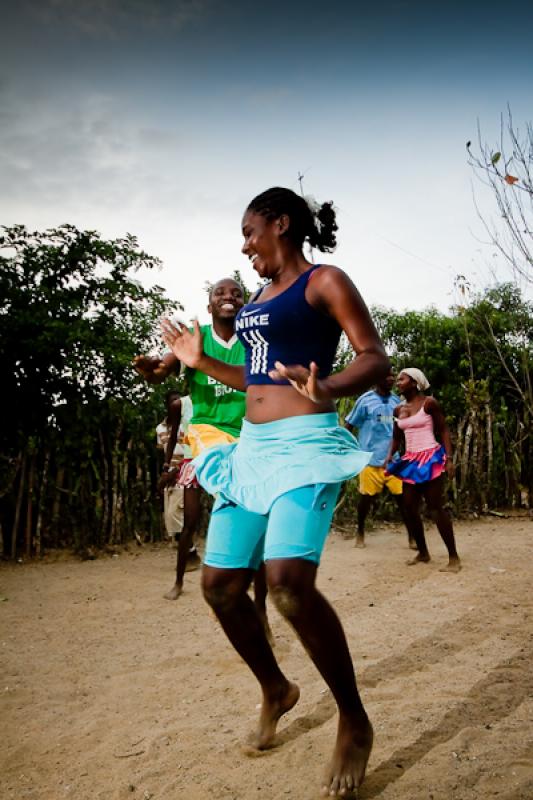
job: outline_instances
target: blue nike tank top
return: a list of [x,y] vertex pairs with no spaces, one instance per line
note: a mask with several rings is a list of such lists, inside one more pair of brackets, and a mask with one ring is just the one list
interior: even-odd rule
[[311,274],[322,265],[315,265],[299,276],[295,282],[279,295],[268,300],[249,303],[240,310],[235,319],[235,331],[245,350],[246,386],[259,384],[280,385],[288,384],[288,380],[274,381],[267,374],[274,368],[274,362],[279,361],[286,365],[301,365],[308,367],[312,360],[319,366],[319,376],[323,378],[330,374],[342,329],[335,320],[310,305],[305,298],[306,287]]

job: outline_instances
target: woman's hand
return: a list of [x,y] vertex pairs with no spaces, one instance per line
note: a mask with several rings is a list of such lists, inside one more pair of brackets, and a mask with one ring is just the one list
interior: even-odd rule
[[203,339],[198,320],[194,320],[192,333],[184,324],[177,322],[173,323],[168,319],[163,319],[161,325],[164,341],[174,354],[178,360],[187,366],[194,369],[198,368],[203,354]]
[[300,394],[318,404],[331,399],[331,395],[328,390],[324,381],[318,379],[319,368],[315,362],[311,362],[309,368],[298,365],[287,366],[276,360],[275,365],[276,369],[269,372],[269,377],[273,380],[287,379],[290,383]]
[[447,459],[446,466],[445,469],[448,477],[451,481],[454,478],[455,474],[455,466],[452,461],[451,459]]

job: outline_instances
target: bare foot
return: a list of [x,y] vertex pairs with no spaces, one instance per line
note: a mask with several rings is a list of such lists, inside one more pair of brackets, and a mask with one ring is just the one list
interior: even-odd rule
[[299,687],[295,683],[287,682],[287,686],[282,695],[274,700],[268,700],[265,696],[261,708],[261,712],[257,730],[251,741],[254,747],[259,750],[267,749],[272,746],[276,731],[277,724],[282,715],[291,710],[298,700],[300,695]]
[[418,555],[413,558],[408,560],[406,563],[410,566],[415,565],[421,563],[427,563],[431,561],[429,554],[423,555],[419,553],[418,554]]
[[457,573],[461,570],[462,566],[459,557],[450,557],[448,565],[439,569],[440,572],[446,572]]
[[169,592],[166,593],[163,597],[168,600],[175,600],[179,598],[183,591],[183,586],[176,583]]
[[347,798],[351,796],[355,797],[358,788],[363,781],[369,756],[372,748],[373,738],[373,731],[371,723],[365,715],[364,720],[359,719],[355,723],[353,719],[339,718],[337,739],[333,756],[322,790],[322,796]]
[[356,535],[355,543],[355,547],[358,548],[365,548],[366,546],[364,536],[364,534],[358,533]]
[[411,538],[409,540],[409,548],[412,550],[418,550],[418,548],[415,540]]

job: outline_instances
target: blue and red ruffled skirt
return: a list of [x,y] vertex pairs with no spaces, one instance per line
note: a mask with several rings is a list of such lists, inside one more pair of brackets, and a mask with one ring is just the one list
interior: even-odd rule
[[424,483],[435,479],[441,475],[445,469],[447,458],[445,450],[442,445],[436,445],[435,447],[417,452],[406,452],[400,457],[387,463],[386,468],[386,474],[395,476],[407,483],[414,484]]

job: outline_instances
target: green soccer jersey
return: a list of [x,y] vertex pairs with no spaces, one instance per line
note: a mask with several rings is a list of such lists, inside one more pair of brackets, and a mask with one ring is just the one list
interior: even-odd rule
[[[236,437],[240,435],[241,426],[245,411],[245,393],[234,389],[197,370],[188,368],[186,371],[189,390],[193,406],[193,415],[189,424],[210,424]],[[204,352],[214,358],[229,364],[244,365],[245,361],[244,349],[235,334],[228,343],[218,336],[211,325],[205,325],[201,326]]]

